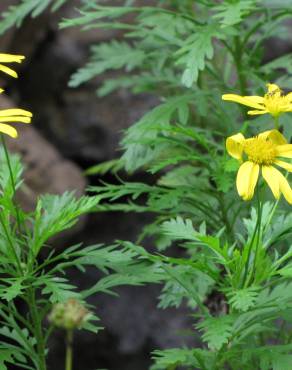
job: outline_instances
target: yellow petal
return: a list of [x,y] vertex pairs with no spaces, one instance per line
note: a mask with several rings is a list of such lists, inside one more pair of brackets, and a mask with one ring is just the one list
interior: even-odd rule
[[279,180],[276,173],[274,172],[278,172],[276,169],[271,166],[262,166],[262,173],[263,177],[267,183],[271,190],[273,194],[276,199],[279,199],[280,195],[280,187]]
[[292,104],[289,104],[283,108],[283,111],[286,112],[291,112],[292,110]]
[[260,115],[268,113],[269,112],[265,109],[263,110],[253,110],[246,112],[250,115]]
[[260,105],[264,102],[264,98],[263,97],[255,96],[242,96],[234,94],[224,94],[222,97],[222,99],[227,101],[231,101],[251,107],[257,109],[261,109],[259,110],[265,109],[263,105]]
[[21,115],[29,117],[31,117],[33,116],[31,112],[26,110],[15,108],[11,108],[13,109],[6,109],[0,110],[0,117],[7,116],[11,116],[15,115],[17,116]]
[[27,123],[31,123],[31,117],[21,116],[3,116],[5,117],[0,117],[0,122],[18,122]]
[[292,164],[290,163],[285,162],[280,160],[275,160],[274,163],[275,164],[285,169],[290,172],[292,172]]
[[18,76],[16,72],[10,68],[5,66],[1,64],[0,65],[0,70],[9,75],[15,78],[19,77]]
[[292,102],[292,92],[289,92],[286,96],[290,102],[291,104]]
[[226,143],[226,148],[229,154],[234,158],[240,160],[242,159],[243,145],[243,144],[245,140],[244,136],[240,133],[237,134],[227,138]]
[[273,129],[274,130],[269,130],[262,133],[258,135],[258,137],[267,140],[267,139],[269,140],[275,144],[280,146],[288,143],[287,142],[287,141],[283,135],[277,130]]
[[15,128],[9,125],[0,123],[0,132],[8,135],[12,137],[12,138],[16,138],[18,136],[17,132]]
[[292,204],[292,190],[286,178],[277,170],[277,175],[279,182],[280,186],[280,190],[289,204]]
[[24,58],[25,60],[25,56],[21,55],[6,54],[0,53],[0,63],[9,63],[14,62],[21,63]]
[[276,155],[277,157],[292,158],[292,144],[287,144],[285,145],[280,145],[276,147]]
[[278,85],[274,84],[267,83],[269,84],[266,85],[268,89],[268,93],[273,93],[277,91],[281,91],[281,90]]
[[254,193],[255,186],[257,182],[259,173],[259,165],[249,161],[247,161],[241,165],[238,171],[236,183],[237,189],[240,196],[245,200],[249,200],[253,197]]

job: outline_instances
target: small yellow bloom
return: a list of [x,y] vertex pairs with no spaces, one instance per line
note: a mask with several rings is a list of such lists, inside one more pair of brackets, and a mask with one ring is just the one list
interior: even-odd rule
[[288,112],[292,112],[292,92],[290,92],[286,95],[284,95],[282,90],[275,84],[267,84],[268,91],[263,97],[259,96],[242,96],[234,94],[224,94],[222,97],[223,100],[236,102],[252,108],[254,108],[254,110],[247,111],[249,115],[259,115],[268,113],[277,118],[280,114]]
[[0,133],[3,133],[15,138],[18,136],[17,131],[15,128],[8,124],[4,123],[5,122],[14,122],[31,123],[32,115],[32,113],[28,111],[21,109],[16,108],[12,109],[8,109],[0,110]]
[[17,55],[7,54],[0,53],[0,70],[5,73],[15,78],[19,77],[18,76],[16,72],[12,69],[2,64],[3,63],[11,63],[15,62],[17,63],[21,63],[25,57],[21,55]]
[[256,184],[258,180],[260,169],[261,169],[263,178],[267,183],[276,199],[279,199],[281,192],[287,201],[292,205],[292,190],[288,182],[281,172],[273,166],[278,166],[292,173],[292,164],[283,161],[278,158],[292,158],[292,144],[288,144],[283,135],[278,130],[270,130],[262,133],[255,137],[247,139],[240,133],[227,138],[226,143],[226,147],[229,154],[241,162],[243,162],[238,170],[236,184],[239,195],[245,200],[249,200],[253,197]]

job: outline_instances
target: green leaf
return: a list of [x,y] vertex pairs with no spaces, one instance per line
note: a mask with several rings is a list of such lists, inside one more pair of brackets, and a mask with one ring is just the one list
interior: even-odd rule
[[[175,370],[179,366],[191,366],[191,368],[210,369],[214,367],[215,362],[215,356],[209,351],[205,351],[201,349],[174,348],[169,349],[157,350],[152,353],[152,359],[156,362],[151,368],[151,370],[162,370],[171,369]],[[203,365],[205,367],[200,367]]]
[[95,165],[87,169],[85,172],[86,175],[96,175],[98,174],[103,175],[109,172],[114,173],[118,172],[123,166],[123,164],[121,160],[119,159],[114,159],[104,162],[103,162],[97,165]]
[[198,233],[194,230],[192,223],[193,222],[189,219],[184,220],[179,216],[175,219],[173,219],[169,221],[165,221],[162,225],[162,230],[166,235],[171,236],[173,240],[184,239],[197,241],[198,239],[197,237]]
[[7,365],[6,367],[5,363],[13,364],[16,364],[18,355],[15,351],[7,349],[1,349],[0,360],[0,370],[8,370]]
[[32,246],[32,251],[35,257],[38,254],[40,249],[48,239],[62,231],[71,227],[77,222],[79,217],[83,214],[90,212],[94,206],[98,203],[99,199],[98,197],[90,197],[84,196],[78,199],[74,198],[74,193],[69,193],[67,192],[62,195],[47,195],[43,196],[39,199],[35,213],[35,218],[33,222],[34,228],[31,242]]
[[76,87],[108,70],[115,70],[125,68],[128,72],[141,65],[144,61],[146,57],[144,51],[132,46],[125,42],[113,41],[106,43],[102,43],[91,48],[92,55],[89,63],[74,74],[71,78],[69,84],[70,87]]
[[225,316],[207,318],[202,322],[197,325],[197,328],[204,331],[204,333],[202,336],[203,341],[208,343],[208,347],[212,350],[220,350],[224,344],[227,344],[232,335],[232,329],[234,320],[233,317],[227,315]]
[[7,287],[3,288],[1,286],[0,290],[1,298],[9,302],[18,296],[21,295],[25,287],[23,284],[23,282],[24,278],[14,278],[16,279],[10,278],[11,279],[7,278],[5,280],[5,283],[11,284]]
[[124,138],[122,144],[125,149],[125,153],[122,157],[122,161],[124,161],[126,170],[132,172],[152,161],[162,153],[167,145],[167,144],[154,145],[154,140],[162,135],[164,128],[168,129],[171,121],[178,113],[179,109],[187,104],[190,104],[194,97],[192,94],[176,96],[167,99],[165,103],[159,105],[145,115],[133,126],[128,129]]
[[71,298],[73,298],[80,299],[81,295],[75,291],[76,287],[72,285],[67,283],[67,279],[63,278],[54,277],[50,278],[47,277],[43,279],[39,279],[42,281],[38,281],[38,285],[42,284],[45,286],[42,290],[42,294],[46,295],[47,293],[49,296],[49,300],[52,304],[57,303],[63,302]]
[[278,58],[274,59],[270,62],[267,63],[262,66],[261,67],[261,71],[262,71],[268,75],[272,74],[273,73],[277,70],[281,70],[285,69],[288,74],[292,74],[292,53],[289,53]]
[[[22,355],[20,354],[24,353],[31,360],[36,364],[36,353],[34,349],[36,342],[35,338],[31,336],[28,330],[20,328],[15,320],[12,315],[7,319],[11,322],[8,323],[14,328],[11,329],[6,326],[2,326],[0,329],[0,335],[8,339],[8,343],[9,342],[13,343],[14,351],[15,356],[24,362],[26,362]],[[18,349],[19,346],[19,351]]]
[[217,37],[221,37],[222,35],[218,29],[218,24],[209,24],[197,29],[192,35],[188,37],[181,49],[180,49],[175,53],[178,57],[176,64],[184,66],[185,69],[183,73],[182,80],[183,85],[187,87],[192,87],[193,83],[197,81],[198,77],[200,71],[204,70],[206,63],[206,59],[212,59],[214,54],[213,38]]
[[219,5],[214,7],[214,11],[217,13],[212,17],[219,20],[221,24],[221,27],[225,27],[232,26],[241,22],[245,17],[249,15],[251,11],[256,9],[256,0],[247,0],[241,1],[235,0],[235,2],[225,2]]
[[[14,194],[14,189],[11,180],[9,167],[6,160],[4,150],[1,146],[0,151],[0,189],[1,199],[2,204],[6,199],[7,203],[9,199],[13,198]],[[14,178],[15,186],[18,190],[22,182],[23,165],[20,160],[20,156],[15,154],[9,154],[10,161],[13,178]]]
[[233,292],[228,293],[229,302],[232,307],[237,310],[245,312],[247,310],[255,305],[257,297],[259,293],[259,288],[257,287],[247,287],[249,288],[240,289]]
[[[185,286],[191,286],[197,290],[198,296],[202,302],[204,301],[208,292],[209,292],[214,285],[214,280],[208,276],[205,272],[201,272],[192,266],[179,265],[172,267],[172,271],[175,272],[176,276],[179,276],[180,281],[183,281]],[[197,306],[197,302],[191,298],[187,290],[176,280],[169,276],[162,290],[162,293],[159,297],[160,301],[158,307],[165,309],[165,308],[170,307],[174,307],[178,308],[182,303],[183,299],[186,299],[189,307],[193,309]]]
[[282,276],[283,276],[287,278],[291,278],[292,276],[292,265],[291,263],[289,264],[283,268],[278,270],[277,269],[277,273],[278,273]]
[[161,270],[155,266],[149,266],[141,264],[133,265],[133,268],[128,267],[124,273],[111,274],[99,280],[95,285],[88,289],[82,292],[82,296],[84,299],[90,296],[99,292],[110,294],[116,294],[112,291],[112,287],[113,288],[125,285],[141,286],[147,283],[159,283],[162,279],[163,276]]
[[53,10],[56,10],[64,4],[67,0],[21,0],[19,4],[10,6],[7,11],[2,13],[2,20],[0,20],[0,34],[4,33],[10,28],[14,26],[20,27],[20,26],[25,18],[30,15],[33,17],[37,17],[47,8],[51,5]]
[[60,23],[60,27],[62,28],[78,26],[82,26],[86,29],[93,27],[106,27],[106,23],[102,20],[99,24],[98,21],[104,18],[105,19],[109,18],[111,20],[108,26],[115,28],[116,22],[113,21],[113,19],[120,17],[126,14],[140,10],[139,8],[123,6],[101,6],[92,1],[86,1],[84,8],[81,10],[79,10],[80,16],[70,19],[65,19]]
[[273,359],[272,362],[273,370],[291,370],[292,366],[292,355],[281,354],[277,354]]

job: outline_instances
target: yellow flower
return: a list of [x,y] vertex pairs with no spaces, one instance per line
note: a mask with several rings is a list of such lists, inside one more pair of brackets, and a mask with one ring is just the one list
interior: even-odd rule
[[275,84],[267,84],[268,91],[263,97],[259,96],[242,96],[234,94],[224,94],[222,97],[223,100],[236,102],[255,109],[248,111],[248,115],[257,115],[264,114],[268,113],[277,118],[281,114],[287,112],[292,112],[292,92],[290,92],[286,95],[284,95],[282,90]]
[[9,75],[15,78],[19,77],[18,76],[16,72],[12,69],[2,64],[3,63],[11,63],[15,62],[20,64],[25,57],[21,55],[17,55],[7,54],[0,53],[0,70]]
[[15,138],[18,136],[17,131],[15,128],[8,124],[4,123],[5,122],[14,122],[31,123],[32,113],[28,111],[21,109],[15,108],[13,109],[8,109],[0,110],[0,133],[3,133]]
[[292,164],[283,161],[278,158],[292,158],[292,144],[288,144],[283,135],[278,130],[270,130],[262,133],[255,137],[247,139],[240,133],[227,138],[226,143],[227,150],[230,155],[240,161],[243,162],[238,170],[236,184],[239,195],[245,200],[249,200],[253,197],[256,184],[258,180],[260,169],[263,177],[267,183],[276,199],[279,199],[281,192],[287,201],[292,205],[292,190],[288,182],[281,172],[273,166],[278,166],[292,173]]

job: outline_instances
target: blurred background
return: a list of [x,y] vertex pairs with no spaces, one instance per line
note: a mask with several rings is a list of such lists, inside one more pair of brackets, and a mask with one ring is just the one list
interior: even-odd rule
[[[84,193],[88,184],[97,184],[101,181],[116,182],[115,178],[107,176],[86,178],[83,171],[91,166],[118,157],[120,153],[118,149],[122,131],[138,120],[141,116],[157,103],[156,99],[148,94],[132,95],[125,90],[114,93],[105,98],[97,98],[96,91],[102,80],[115,75],[109,73],[78,88],[73,89],[68,87],[68,81],[72,73],[85,63],[88,57],[90,45],[122,37],[119,31],[93,30],[82,32],[77,28],[59,30],[58,23],[61,19],[74,16],[79,2],[73,0],[55,13],[46,12],[35,19],[28,18],[20,28],[10,30],[0,37],[0,51],[26,55],[26,61],[17,68],[20,78],[15,80],[1,76],[1,84],[5,87],[7,95],[0,98],[0,107],[18,106],[32,111],[34,115],[33,126],[19,125],[20,139],[9,142],[10,149],[21,154],[26,167],[26,189],[19,196],[24,208],[33,209],[37,195],[44,193],[62,193],[67,190],[75,190],[78,195]],[[100,295],[89,302],[96,307],[96,312],[105,328],[96,335],[85,332],[78,333],[75,342],[75,357],[76,369],[145,370],[150,367],[150,351],[159,348],[168,348],[185,345],[192,345],[197,340],[190,332],[192,325],[191,313],[187,308],[160,310],[156,309],[159,286],[148,286],[146,287],[124,287],[117,290],[119,298],[106,295]],[[116,239],[135,240],[138,232],[152,215],[122,214],[117,212],[93,214],[82,221],[70,233],[66,233],[61,239],[53,242],[56,249],[83,241],[85,245],[96,243],[111,243]],[[49,362],[52,369],[63,369],[64,353],[64,334],[58,331],[51,342]],[[288,52],[292,47],[291,37],[286,42],[275,39],[269,41],[265,58],[267,60]],[[81,288],[92,284],[98,279],[96,270],[88,270],[86,274],[78,274],[72,271],[72,282]],[[1,0],[0,9],[1,14],[10,6],[19,2],[11,0]],[[142,173],[137,173],[134,179],[152,182],[154,180]]]

